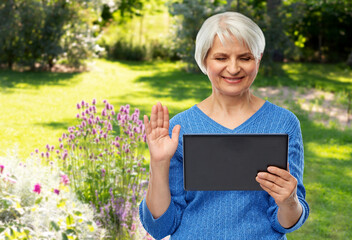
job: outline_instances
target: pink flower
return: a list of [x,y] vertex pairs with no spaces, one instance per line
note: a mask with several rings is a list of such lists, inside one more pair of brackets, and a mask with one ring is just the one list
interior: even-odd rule
[[38,193],[39,195],[41,191],[41,186],[38,182],[37,184],[35,184],[33,191],[34,192]]
[[93,99],[92,102],[93,105],[97,104],[96,103],[96,99]]
[[77,104],[77,109],[80,109],[81,107],[81,106],[78,102]]
[[58,195],[60,194],[60,190],[56,189],[53,189],[53,192]]
[[71,182],[70,181],[67,175],[63,174],[61,174],[61,181],[59,181],[65,185],[67,185]]
[[0,173],[2,174],[5,167],[3,166],[5,165],[0,165]]

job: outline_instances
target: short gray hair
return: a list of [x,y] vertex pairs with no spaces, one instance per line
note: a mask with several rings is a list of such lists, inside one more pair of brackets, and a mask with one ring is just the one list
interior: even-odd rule
[[205,63],[205,59],[210,48],[212,47],[214,39],[217,34],[222,44],[224,44],[225,40],[230,38],[231,34],[237,38],[240,42],[242,40],[246,44],[256,60],[259,61],[264,51],[265,45],[265,38],[263,33],[259,26],[255,23],[249,18],[239,13],[235,12],[225,12],[214,15],[210,17],[204,22],[197,35],[196,41],[195,58],[198,65],[204,74],[207,74]]

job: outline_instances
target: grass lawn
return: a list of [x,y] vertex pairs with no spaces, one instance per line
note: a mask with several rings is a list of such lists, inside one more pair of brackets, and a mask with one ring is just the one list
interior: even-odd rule
[[[101,60],[96,60],[90,72],[77,74],[61,73],[22,73],[6,71],[0,71],[0,155],[5,155],[8,149],[12,149],[17,144],[20,157],[25,157],[36,148],[43,149],[46,144],[57,145],[59,136],[71,125],[75,125],[76,103],[82,100],[90,101],[95,97],[101,108],[103,99],[106,99],[117,108],[122,105],[130,104],[132,108],[139,108],[142,114],[149,113],[152,105],[159,101],[168,106],[172,116],[181,111],[190,107],[210,95],[211,88],[208,80],[204,75],[184,73],[180,69],[181,65],[177,63],[150,63],[116,62]],[[300,230],[287,235],[288,239],[352,239],[352,231],[348,228],[352,220],[352,130],[329,127],[319,124],[307,118],[307,113],[292,102],[290,109],[297,114],[301,122],[305,148],[305,171],[304,180],[307,192],[307,199],[311,208],[311,214],[306,224]],[[352,92],[352,70],[346,70],[340,65],[292,64],[284,64],[276,77],[269,78],[259,75],[254,84],[259,87],[270,85],[307,88],[311,87],[336,92]]]

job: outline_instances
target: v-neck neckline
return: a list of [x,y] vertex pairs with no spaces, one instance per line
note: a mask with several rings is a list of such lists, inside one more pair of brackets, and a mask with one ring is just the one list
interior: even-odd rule
[[224,126],[211,118],[206,114],[196,105],[193,106],[197,112],[198,114],[202,115],[205,120],[209,123],[228,132],[234,133],[238,132],[243,128],[249,124],[257,118],[265,109],[269,104],[268,100],[267,102],[266,100],[263,105],[250,117],[245,121],[238,126],[232,129]]

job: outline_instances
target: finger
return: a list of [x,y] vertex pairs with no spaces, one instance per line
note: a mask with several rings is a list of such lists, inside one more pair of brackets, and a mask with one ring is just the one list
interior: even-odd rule
[[153,105],[151,113],[150,121],[151,127],[151,129],[155,129],[157,126],[157,106],[155,105]]
[[150,124],[148,120],[148,116],[146,115],[144,115],[144,122],[146,134],[149,135],[151,132],[151,128]]
[[288,182],[277,175],[272,174],[270,173],[264,172],[260,172],[256,175],[261,179],[266,180],[272,182],[281,187],[284,187],[287,183]]
[[[262,179],[258,177],[256,177],[256,181],[260,184],[265,191],[267,191],[268,188],[271,191],[269,192],[273,192],[277,194],[278,194],[283,191],[282,190],[283,188],[270,181],[268,181],[264,179]],[[264,186],[265,188],[265,189],[263,188]]]
[[260,185],[264,191],[265,191],[271,196],[275,199],[278,197],[278,194],[265,186],[261,184]]
[[173,128],[172,133],[172,139],[174,142],[178,142],[180,132],[181,126],[179,125],[177,125]]
[[169,115],[168,108],[165,106],[163,106],[163,115],[164,113],[163,120],[164,120],[163,125],[164,128],[169,129]]
[[158,102],[157,105],[157,127],[163,127],[163,115],[164,117],[163,112],[163,108],[160,102]]
[[282,178],[287,181],[290,181],[292,177],[292,176],[288,171],[277,167],[271,166],[270,166],[267,168],[268,172],[269,172],[278,176]]

